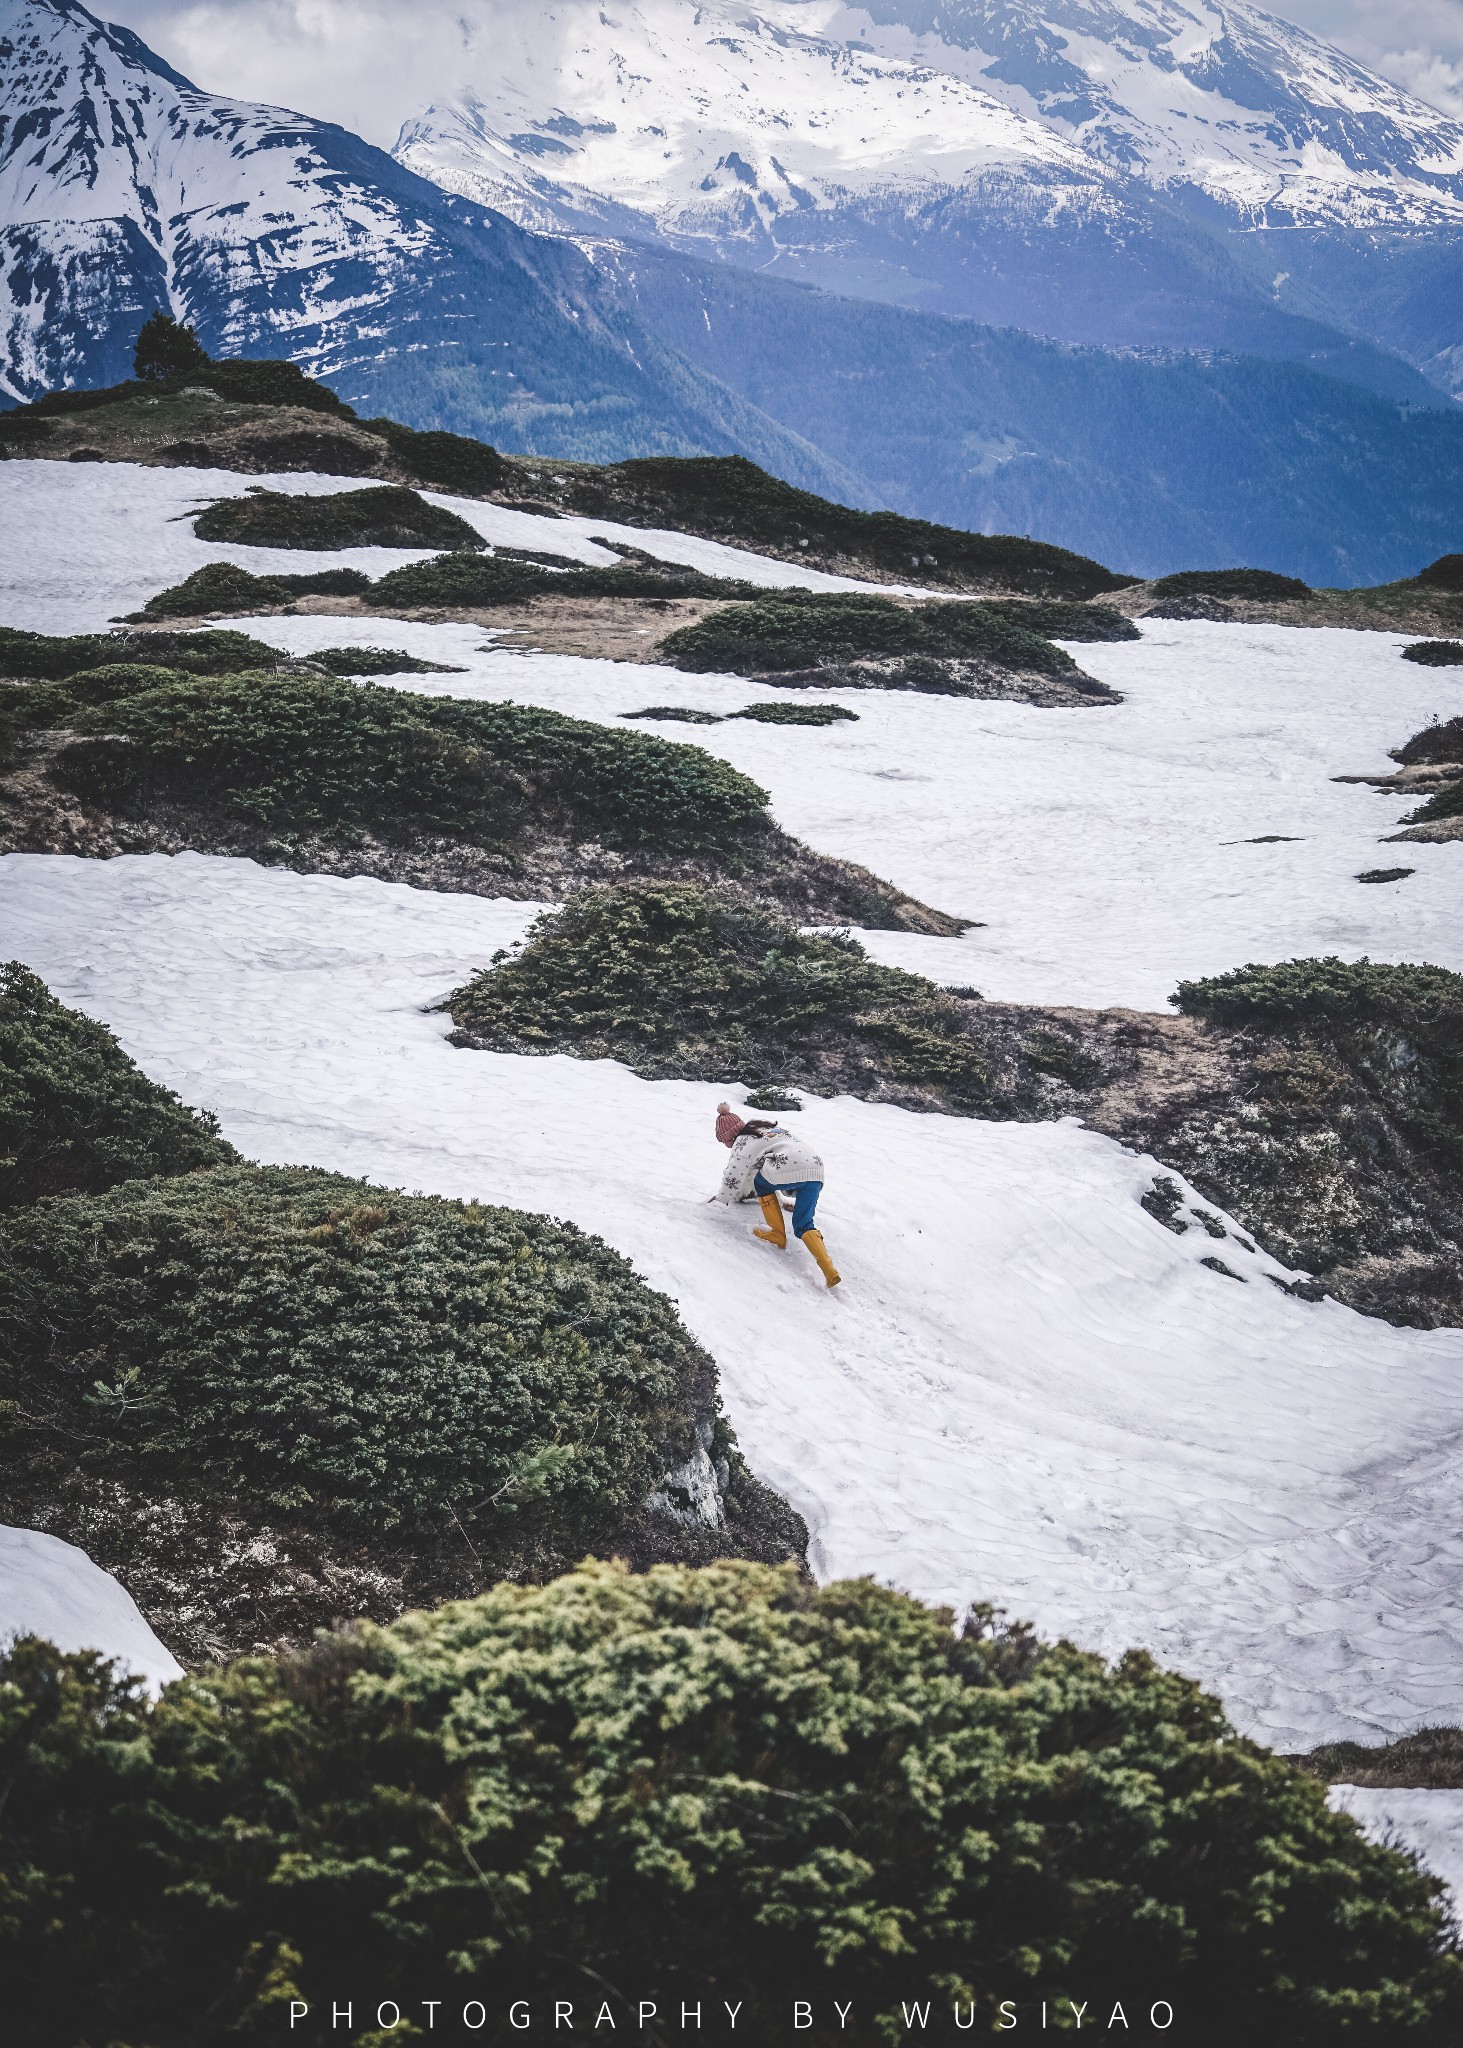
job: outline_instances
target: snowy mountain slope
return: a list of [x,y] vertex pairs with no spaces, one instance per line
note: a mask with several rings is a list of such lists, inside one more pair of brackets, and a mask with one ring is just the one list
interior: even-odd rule
[[[252,1157],[314,1163],[425,1191],[505,1202],[570,1218],[626,1252],[718,1358],[729,1413],[751,1463],[809,1518],[820,1575],[869,1572],[940,1600],[987,1597],[1110,1653],[1136,1641],[1218,1688],[1241,1726],[1282,1747],[1393,1733],[1455,1712],[1463,1670],[1456,1497],[1463,1432],[1460,1332],[1406,1330],[1280,1293],[1264,1255],[1233,1251],[1243,1284],[1203,1268],[1204,1234],[1175,1238],[1138,1206],[1156,1165],[1074,1125],[995,1125],[839,1101],[808,1103],[808,1135],[832,1164],[821,1219],[846,1281],[830,1298],[806,1258],[775,1254],[752,1240],[745,1216],[706,1205],[720,1166],[709,1123],[717,1088],[641,1081],[613,1063],[454,1051],[426,1007],[521,929],[528,906],[302,875],[187,854],[172,859],[6,856],[0,874],[13,947],[66,1001],[104,1019],[146,1071],[219,1112],[226,1134]],[[625,1131],[657,1162],[654,1179],[626,1178]],[[778,1344],[748,1341],[749,1304]]]
[[1191,188],[1255,221],[1288,225],[1312,221],[1375,227],[1463,221],[1463,126],[1296,25],[1239,0],[883,0],[859,9],[810,0],[809,12],[823,18],[823,30],[978,79],[1009,106],[1034,113],[1096,157],[1159,188]]
[[140,1674],[154,1691],[182,1674],[181,1667],[161,1643],[121,1584],[91,1561],[82,1550],[54,1536],[29,1529],[0,1527],[0,1651],[19,1635],[38,1635],[67,1652],[95,1650],[115,1660],[122,1670]]
[[673,0],[603,8],[589,0],[560,0],[540,16],[499,26],[482,72],[458,98],[404,126],[399,158],[495,206],[538,194],[544,226],[600,201],[641,212],[669,231],[755,234],[757,221],[889,188],[917,206],[922,187],[946,191],[990,171],[1029,176],[1119,212],[1126,181],[1194,189],[1252,219],[1379,225],[1463,222],[1463,127],[1298,28],[1253,8],[1160,0],[879,0],[864,8],[829,0]]
[[[1463,971],[1463,930],[1456,915],[1463,843],[1381,846],[1414,801],[1334,777],[1386,771],[1389,750],[1430,721],[1463,715],[1463,671],[1401,662],[1392,634],[1146,620],[1140,642],[1082,646],[1081,665],[1124,695],[1118,708],[1066,712],[880,692],[829,692],[858,722],[804,733],[739,721],[697,731],[697,740],[769,789],[778,822],[818,850],[863,864],[925,901],[982,922],[957,941],[871,933],[866,943],[881,959],[1006,1000],[1162,1008],[1177,979],[1221,972],[1243,960],[1324,954],[1433,962]],[[215,472],[12,462],[0,466],[0,527],[13,537],[0,574],[0,623],[49,632],[94,632],[208,561],[233,560],[260,573],[279,566],[278,552],[199,541],[184,516],[189,508],[259,481]],[[650,703],[684,703],[730,712],[766,691],[738,679],[502,650],[482,627],[308,615],[239,621],[244,629],[290,653],[355,642],[402,647],[464,673],[409,678],[411,690],[518,700],[609,723]],[[431,493],[497,545],[598,557],[587,537],[632,538],[651,553],[777,586],[796,577],[827,589],[842,583],[710,542],[590,520],[559,520]],[[372,573],[415,557],[407,550],[311,555],[311,566],[362,565]],[[1356,874],[1397,859],[1415,872],[1394,886],[1358,885]],[[295,476],[264,479],[270,488],[299,491],[351,488],[343,480]]]
[[[537,20],[484,39],[492,60],[402,129],[395,153],[419,171],[539,229],[588,235],[649,233],[836,289],[1024,325],[1073,339],[1222,346],[1306,360],[1327,346],[1316,326],[1373,336],[1448,380],[1459,315],[1425,286],[1429,251],[1441,239],[1455,288],[1463,244],[1463,128],[1299,29],[1255,9],[1175,0],[948,0],[877,0],[867,9],[829,0],[764,0],[747,7],[680,0],[606,8],[562,0]],[[1358,323],[1323,228],[1365,269],[1382,233],[1391,269],[1420,280],[1426,305]]]

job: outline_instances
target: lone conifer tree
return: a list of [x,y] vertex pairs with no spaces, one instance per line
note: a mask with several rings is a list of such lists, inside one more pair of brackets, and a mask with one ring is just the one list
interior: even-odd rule
[[202,347],[192,327],[178,322],[165,312],[157,309],[140,330],[134,357],[134,374],[142,380],[157,381],[206,367],[210,359]]

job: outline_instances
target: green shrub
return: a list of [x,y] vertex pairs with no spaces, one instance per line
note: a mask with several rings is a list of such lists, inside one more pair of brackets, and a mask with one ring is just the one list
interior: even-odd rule
[[[438,833],[480,845],[500,845],[533,822],[620,845],[651,845],[670,854],[730,848],[766,826],[765,791],[700,749],[517,705],[428,699],[402,691],[296,671],[207,678],[176,677],[75,717],[79,731],[108,739],[127,788],[218,804],[235,817],[266,828],[326,832]],[[89,754],[90,773],[106,775],[103,763]]]
[[262,578],[229,562],[210,563],[175,585],[149,598],[135,619],[262,613],[306,595],[351,596],[364,594],[371,586],[370,578],[360,571],[347,568],[304,574],[274,574]]
[[1310,587],[1300,579],[1261,569],[1237,568],[1224,570],[1200,570],[1170,574],[1156,580],[1152,586],[1154,594],[1160,596],[1206,596],[1224,599],[1272,600],[1306,598],[1311,595]]
[[1446,782],[1421,808],[1409,815],[1408,823],[1424,824],[1463,815],[1463,778]]
[[857,720],[858,714],[837,704],[817,704],[781,701],[753,703],[728,717],[780,725],[827,726],[840,722]]
[[841,593],[812,595],[777,593],[746,603],[729,604],[693,624],[674,631],[659,644],[658,659],[695,672],[772,673],[815,670],[862,656],[982,657],[1008,667],[1056,675],[1076,668],[1070,655],[985,604],[947,600],[910,606],[883,597]]
[[410,674],[459,674],[468,672],[460,667],[433,662],[401,650],[371,646],[344,646],[313,650],[298,657],[301,662],[340,677]]
[[476,1042],[512,1050],[572,1052],[588,1058],[615,1057],[641,1073],[716,1079],[783,1077],[828,1087],[829,1074],[864,1094],[888,1079],[935,1092],[950,1105],[967,1106],[984,1095],[987,1073],[953,1003],[922,978],[871,962],[854,939],[811,935],[773,913],[688,882],[637,884],[585,890],[536,922],[519,951],[502,956],[449,1000],[453,1022]]
[[194,369],[155,380],[133,381],[94,390],[59,390],[46,394],[22,410],[34,416],[61,416],[101,409],[123,400],[144,396],[173,395],[190,385],[203,386],[236,403],[301,408],[355,418],[354,412],[328,387],[307,376],[295,363],[280,359],[208,361]]
[[534,558],[519,551],[500,551],[476,561],[449,555],[391,570],[374,584],[368,601],[376,609],[469,607],[475,609],[518,603],[543,595],[594,598],[734,597],[754,592],[756,586],[672,564],[634,561],[611,565],[586,565],[554,557]]
[[279,661],[278,652],[265,643],[233,631],[186,633],[150,632],[145,635],[123,633],[53,636],[0,627],[0,675],[29,680],[57,680],[106,666],[139,662],[155,667],[200,675],[215,675]]
[[379,485],[356,491],[300,494],[280,493],[254,488],[242,496],[221,499],[197,514],[193,531],[205,541],[300,550],[329,550],[368,546],[432,547],[479,552],[487,546],[475,529],[458,515],[424,501],[417,492],[403,486]]
[[134,375],[143,381],[152,382],[189,375],[208,366],[210,360],[191,326],[180,323],[164,311],[156,310],[144,324],[139,334],[134,353]]
[[1254,1024],[1280,1028],[1318,1024],[1395,1025],[1408,1029],[1463,1029],[1463,976],[1437,966],[1344,961],[1329,957],[1265,965],[1251,964],[1210,979],[1181,982],[1172,999],[1181,1011],[1220,1025],[1240,1028]]
[[1463,715],[1441,723],[1434,723],[1418,732],[1400,748],[1394,751],[1393,758],[1405,765],[1424,763],[1463,764]]
[[706,725],[723,721],[722,715],[701,709],[682,706],[652,706],[636,711],[619,714],[624,718],[635,720],[662,720]]
[[1463,665],[1463,642],[1451,640],[1426,640],[1410,644],[1402,649],[1402,658],[1422,665],[1442,667]]
[[1416,581],[1426,586],[1451,592],[1463,593],[1463,553],[1450,553],[1439,558],[1419,572]]
[[987,610],[998,614],[1036,634],[1050,639],[1088,643],[1115,643],[1141,640],[1141,631],[1131,618],[1107,605],[1049,599],[1023,600],[986,599],[982,601]]
[[572,1227],[515,1211],[407,1196],[329,1174],[242,1166],[142,1183],[11,1212],[0,1235],[0,1294],[6,1303],[0,1379],[28,1413],[69,1434],[84,1470],[97,1476],[182,1475],[266,1509],[371,1530],[441,1530],[455,1513],[465,1528],[489,1530],[538,1501],[572,1556],[645,1501],[714,1372],[662,1296],[650,1292],[618,1254]]
[[739,1564],[628,1573],[593,1563],[544,1587],[498,1586],[479,1598],[180,1682],[149,1706],[91,1661],[23,1641],[0,1667],[0,1731],[8,1791],[1,1946],[14,2048],[124,2039],[169,2048],[278,2041],[294,1996],[317,2032],[349,1998],[348,2039],[379,2044],[382,1999],[415,2021],[430,1998],[456,2037],[465,2001],[482,1999],[495,2041],[509,2039],[508,2002],[525,1999],[540,2030],[561,1998],[580,2031],[690,2006],[738,2002],[737,2034],[757,2044],[789,2039],[794,1999],[806,1999],[855,2048],[906,2038],[904,2007],[928,2000],[941,2039],[961,2023],[996,2033],[1004,2000],[1035,2026],[1040,2000],[1141,2027],[1161,1997],[1190,2048],[1454,2040],[1463,2024],[1463,1970],[1444,1918],[1443,1885],[1327,1807],[1323,1785],[1233,1732],[1216,1700],[1136,1651],[1112,1666],[1066,1643],[1045,1648],[979,1610],[957,1633],[951,1615],[864,1580],[814,1588],[791,1571]]
[[1293,1039],[1318,1041],[1332,1052],[1332,1065],[1361,1082],[1432,1165],[1452,1174],[1463,1172],[1463,976],[1432,965],[1344,962],[1334,957],[1248,966],[1209,980],[1180,983],[1173,999],[1182,1011],[1232,1029],[1256,1027]]
[[466,436],[438,430],[419,431],[385,418],[375,418],[360,422],[366,430],[388,441],[393,461],[410,472],[416,483],[448,492],[482,496],[497,490],[503,480],[505,468],[502,457],[489,445]]
[[220,1138],[214,1117],[188,1109],[173,1092],[144,1077],[105,1027],[59,1003],[41,980],[16,961],[0,967],[0,1211],[62,1191],[95,1192],[140,1176],[183,1173],[233,1160],[237,1154]]
[[803,1101],[793,1094],[769,1084],[748,1092],[745,1098],[745,1105],[755,1109],[782,1114],[800,1112],[804,1106]]
[[645,527],[671,527],[789,554],[806,552],[809,560],[845,560],[884,577],[902,581],[911,575],[956,588],[983,583],[1030,595],[1082,599],[1132,583],[1136,579],[1113,574],[1095,561],[1055,546],[1012,535],[981,535],[883,511],[863,511],[843,506],[786,483],[741,456],[655,457],[598,466],[572,465],[555,474],[557,494],[566,508]]

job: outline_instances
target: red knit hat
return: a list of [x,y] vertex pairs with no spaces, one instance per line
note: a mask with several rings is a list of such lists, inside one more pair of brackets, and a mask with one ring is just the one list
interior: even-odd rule
[[719,1112],[716,1120],[715,1133],[717,1140],[727,1147],[731,1147],[745,1127],[745,1120],[729,1111]]

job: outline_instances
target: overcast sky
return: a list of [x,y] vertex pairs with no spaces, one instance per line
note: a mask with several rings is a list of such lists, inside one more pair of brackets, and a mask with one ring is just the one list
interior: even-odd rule
[[[493,12],[535,7],[536,0],[377,0],[186,0],[89,0],[94,13],[132,26],[162,55],[204,88],[278,104],[341,122],[384,147],[393,144],[401,122],[443,93],[464,53],[464,38],[490,52]],[[1463,0],[1285,0],[1271,10],[1303,24],[1438,107],[1463,118]]]

